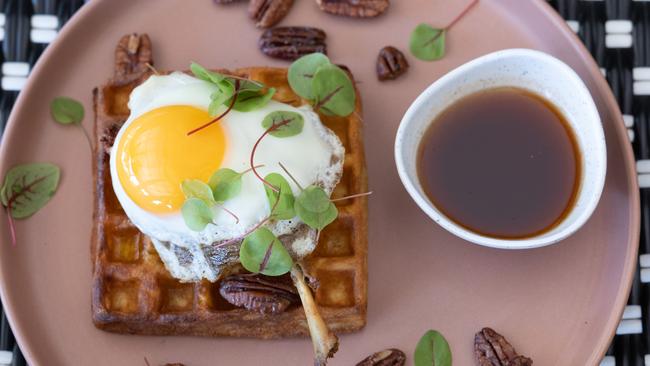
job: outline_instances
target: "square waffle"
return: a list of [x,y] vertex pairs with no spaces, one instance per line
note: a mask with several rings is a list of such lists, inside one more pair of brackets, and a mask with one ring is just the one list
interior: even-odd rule
[[[152,74],[151,44],[147,35],[133,35],[124,36],[117,45],[114,76],[104,85],[94,90],[95,129],[95,152],[93,168],[95,186],[94,221],[91,249],[93,266],[92,319],[97,328],[113,332],[134,334],[220,336],[270,338],[310,335],[302,306],[294,306],[279,314],[263,314],[230,305],[219,293],[220,282],[181,283],[168,273],[150,240],[130,222],[113,192],[109,166],[109,152],[115,135],[129,115],[127,103],[132,90]],[[302,262],[305,270],[319,283],[314,297],[323,317],[332,331],[336,333],[357,331],[365,325],[367,300],[367,199],[363,197],[336,202],[340,217],[322,231],[316,250]],[[346,149],[343,177],[333,193],[334,198],[367,191],[367,177],[362,136],[361,105],[358,97],[356,112],[345,118],[320,115],[322,122],[337,134]],[[235,70],[229,73],[251,78],[277,89],[273,99],[296,106],[307,103],[290,90],[287,79],[287,70],[282,68],[254,67]]]

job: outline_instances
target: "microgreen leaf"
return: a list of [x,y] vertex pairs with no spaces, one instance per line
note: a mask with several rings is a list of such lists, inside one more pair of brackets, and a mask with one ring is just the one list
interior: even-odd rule
[[190,69],[194,76],[199,79],[215,84],[218,84],[225,79],[224,75],[214,72],[208,70],[202,66],[197,63],[191,62]]
[[212,222],[214,215],[209,206],[202,200],[198,198],[189,198],[184,203],[181,210],[185,223],[192,231],[202,231],[208,224]]
[[197,198],[203,201],[208,205],[213,205],[215,202],[211,188],[209,185],[199,180],[193,179],[191,180],[184,180],[181,184],[181,188],[187,200],[188,199],[193,198]]
[[296,200],[294,208],[298,217],[306,224],[310,227],[319,230],[321,230],[331,223],[336,219],[338,215],[338,211],[336,207],[333,203],[329,202],[328,207],[322,212],[316,212],[310,211],[306,209]]
[[268,229],[264,227],[260,227],[246,237],[241,244],[239,255],[240,261],[244,268],[253,273],[260,273],[270,276],[278,276],[289,272],[293,264],[293,260],[284,246],[276,236]]
[[295,200],[294,208],[299,218],[306,224],[314,229],[321,230],[335,220],[338,215],[338,211],[336,207],[330,200],[328,196],[322,188],[312,185],[305,188]]
[[211,101],[208,107],[208,114],[212,117],[218,116],[220,107],[223,105],[225,98],[224,94],[220,92],[216,92],[211,95]]
[[[277,193],[265,184],[264,186],[270,207],[276,207],[271,214],[271,218],[278,220],[289,220],[295,216],[294,204],[295,200],[290,186],[286,179],[281,175],[277,173],[272,173],[263,178],[269,183],[278,189]],[[279,202],[276,203],[279,197]]]
[[242,181],[241,178],[241,174],[229,168],[221,168],[214,173],[209,180],[208,184],[212,191],[215,202],[223,202],[237,195],[241,190]]
[[50,199],[56,191],[60,176],[60,169],[55,165],[47,163],[34,163],[30,164],[20,165],[14,167],[7,172],[1,191],[2,201],[3,205],[8,208],[12,217],[18,219],[27,218],[44,206]]
[[57,122],[63,124],[80,124],[84,117],[84,108],[81,103],[71,98],[65,97],[58,97],[53,99],[50,105],[50,111],[53,119]]
[[235,81],[238,80],[240,81],[240,91],[259,91],[263,89],[264,88],[264,84],[260,82],[243,78],[236,77],[232,76],[226,76],[226,79],[231,82],[234,86]]
[[246,112],[254,110],[262,107],[266,105],[271,99],[276,92],[276,88],[270,88],[265,92],[258,90],[248,90],[240,91],[237,96],[233,109],[242,112]]
[[287,121],[287,123],[269,132],[270,135],[281,138],[294,136],[301,133],[304,125],[304,118],[300,113],[289,111],[274,111],[265,116],[262,122],[262,127],[267,130],[277,124]]
[[347,73],[337,66],[332,64],[320,66],[313,77],[312,84],[315,105],[314,108],[316,111],[321,110],[326,113],[339,116],[347,116],[355,110],[356,96],[354,87]]
[[305,99],[310,100],[314,100],[315,96],[313,92],[312,82],[315,74],[319,67],[330,64],[328,57],[321,53],[313,53],[301,57],[292,63],[288,71],[288,82],[295,93]]
[[414,360],[415,366],[452,366],[452,357],[450,348],[448,343],[442,334],[434,330],[429,330],[422,336],[417,345],[414,354]]
[[329,208],[330,200],[328,196],[323,189],[317,186],[311,185],[303,190],[296,200],[303,208],[309,211],[318,213],[323,212]]
[[439,59],[443,57],[445,53],[445,43],[446,29],[436,29],[425,23],[421,23],[412,31],[410,39],[410,48],[411,52],[416,58],[427,61],[431,61]]

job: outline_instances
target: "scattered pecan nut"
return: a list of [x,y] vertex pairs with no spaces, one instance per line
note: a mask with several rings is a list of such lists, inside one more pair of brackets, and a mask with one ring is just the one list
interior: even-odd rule
[[326,35],[324,31],[317,28],[307,27],[277,27],[266,30],[261,36],[259,43],[260,50],[265,54],[271,57],[289,60],[294,60],[304,55],[316,52],[327,54],[327,49],[325,41]]
[[394,47],[390,46],[385,46],[379,53],[376,66],[376,72],[379,80],[382,81],[395,79],[405,73],[408,69],[409,65],[403,53]]
[[316,0],[320,8],[324,11],[328,13],[353,17],[374,17],[383,13],[389,6],[389,0]]
[[147,34],[140,34],[134,33],[122,37],[118,43],[115,52],[115,64],[114,77],[116,83],[127,83],[140,77],[145,73],[149,71],[149,67],[153,65],[151,42]]
[[268,28],[276,24],[284,18],[293,4],[293,0],[251,0],[249,4],[248,11],[249,17],[256,22],[256,26],[260,28]]
[[265,314],[275,314],[283,312],[292,304],[300,303],[300,299],[297,292],[291,281],[287,276],[279,277],[272,277],[261,275],[231,275],[223,280],[220,285],[220,294],[225,300],[234,305]]
[[475,353],[479,366],[529,366],[533,364],[532,360],[524,356],[518,355],[513,346],[501,335],[490,328],[484,328],[475,335],[475,346],[474,344]]
[[359,362],[356,366],[402,366],[405,364],[406,356],[402,350],[396,349],[387,349],[375,353],[369,356],[363,360]]

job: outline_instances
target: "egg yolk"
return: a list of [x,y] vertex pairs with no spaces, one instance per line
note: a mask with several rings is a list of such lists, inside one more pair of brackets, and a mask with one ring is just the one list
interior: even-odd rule
[[188,132],[208,122],[212,119],[206,111],[194,107],[182,105],[174,105],[157,108],[139,116],[124,131],[116,150],[117,173],[121,184],[128,196],[142,209],[155,213],[168,213],[178,211],[182,207],[185,197],[180,186],[185,179],[196,179],[206,182],[221,164],[226,146],[223,129],[218,123],[189,136]]

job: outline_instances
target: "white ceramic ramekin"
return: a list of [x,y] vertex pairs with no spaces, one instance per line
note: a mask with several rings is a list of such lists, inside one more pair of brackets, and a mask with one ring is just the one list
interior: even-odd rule
[[[466,240],[484,246],[507,249],[523,249],[541,247],[558,242],[574,233],[587,221],[598,204],[604,184],[606,172],[606,150],[605,139],[598,111],[588,90],[581,79],[568,65],[545,53],[526,49],[510,49],[489,54],[471,61],[450,72],[429,86],[411,105],[404,116],[397,132],[395,146],[395,158],[399,175],[407,191],[424,212],[448,231]],[[554,104],[566,118],[575,134],[582,158],[581,181],[575,205],[565,219],[558,225],[550,230],[535,237],[509,240],[484,236],[459,226],[439,211],[426,195],[418,178],[417,161],[420,142],[424,134],[439,113],[451,104],[468,94],[496,87],[514,87],[526,89],[544,97]]]

